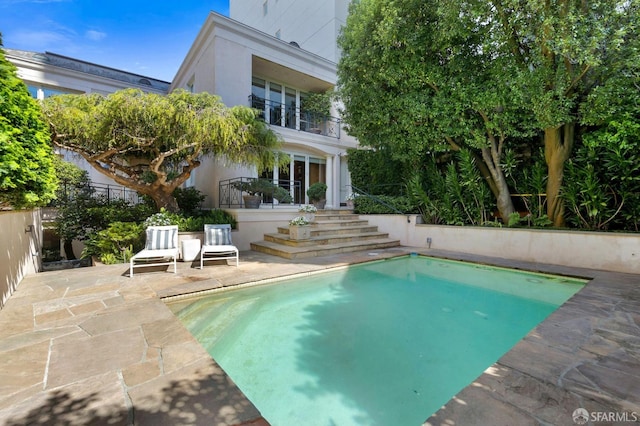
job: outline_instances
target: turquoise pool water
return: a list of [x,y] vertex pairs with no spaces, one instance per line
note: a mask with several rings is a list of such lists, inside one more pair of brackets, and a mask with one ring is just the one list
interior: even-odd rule
[[272,425],[419,425],[459,391],[471,382],[533,328],[584,285],[584,280],[499,269],[479,265],[414,256],[370,263],[263,286],[226,291],[194,301],[170,302],[169,306],[255,405]]

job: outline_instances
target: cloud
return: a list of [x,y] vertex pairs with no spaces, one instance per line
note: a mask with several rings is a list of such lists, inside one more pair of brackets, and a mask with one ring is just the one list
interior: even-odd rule
[[43,30],[44,31],[22,31],[16,32],[13,36],[13,42],[19,45],[30,46],[39,49],[47,48],[52,45],[65,44],[69,42],[68,36],[59,32]]
[[85,32],[85,37],[92,41],[100,41],[107,37],[107,34],[103,32],[93,30],[89,30]]

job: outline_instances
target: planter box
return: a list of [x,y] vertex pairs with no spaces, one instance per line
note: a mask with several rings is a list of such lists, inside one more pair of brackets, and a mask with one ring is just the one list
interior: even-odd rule
[[289,235],[291,240],[306,240],[310,239],[311,234],[311,230],[310,226],[301,226],[289,225]]

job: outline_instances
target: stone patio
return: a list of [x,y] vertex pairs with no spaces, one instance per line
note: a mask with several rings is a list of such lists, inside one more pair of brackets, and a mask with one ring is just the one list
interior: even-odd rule
[[476,380],[424,423],[430,425],[466,425],[573,424],[572,411],[581,407],[590,412],[613,412],[640,416],[640,276],[520,262],[402,247],[371,252],[356,252],[309,259],[288,260],[254,252],[241,252],[239,267],[212,263],[201,270],[191,263],[180,263],[177,275],[163,270],[137,273],[129,279],[127,265],[100,266],[42,273],[25,278],[0,314],[0,425],[177,425],[268,425],[256,407],[248,400],[167,308],[161,299],[247,283],[258,283],[284,276],[304,274],[371,260],[396,256],[415,251],[431,255],[545,272],[593,278],[587,285]]

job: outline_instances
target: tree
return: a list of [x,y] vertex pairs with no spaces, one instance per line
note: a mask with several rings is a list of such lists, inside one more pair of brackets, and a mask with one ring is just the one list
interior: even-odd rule
[[105,96],[97,94],[55,96],[45,100],[43,108],[51,124],[53,144],[78,153],[97,170],[120,184],[152,198],[159,209],[163,207],[170,211],[178,211],[178,206],[173,191],[186,181],[205,155],[222,155],[231,162],[256,166],[260,169],[274,165],[277,157],[275,150],[281,145],[278,137],[262,122],[256,119],[255,111],[245,106],[226,107],[217,96],[206,93],[193,94],[179,89],[166,96],[128,89]]
[[638,1],[592,0],[588,1],[564,0],[531,1],[511,0],[476,0],[471,2],[456,2],[460,13],[474,15],[479,22],[493,22],[492,34],[497,46],[508,46],[517,68],[497,84],[521,86],[538,126],[543,132],[544,153],[548,171],[546,192],[547,200],[547,214],[555,226],[563,226],[565,219],[561,193],[565,164],[571,157],[587,101],[594,102],[601,93],[600,88],[617,83],[627,70],[637,68],[638,56]]
[[527,113],[518,86],[497,84],[503,74],[509,74],[514,66],[511,56],[502,49],[493,48],[492,26],[478,21],[473,14],[458,15],[448,2],[415,0],[363,0],[352,4],[348,20],[339,41],[343,52],[338,68],[340,94],[345,107],[344,119],[350,132],[364,144],[379,148],[390,147],[394,157],[405,161],[412,170],[419,170],[424,157],[435,151],[469,149],[496,198],[498,208],[504,220],[515,212],[501,163],[507,141],[531,135],[530,122],[520,118]]
[[[49,143],[49,133],[46,123],[36,100],[31,97],[25,84],[16,76],[16,68],[4,57],[4,51],[0,48],[0,207],[30,207],[46,205],[54,196],[57,184],[53,163],[54,155]],[[0,47],[3,45],[0,34]]]
[[456,150],[464,146],[479,150],[485,177],[489,175],[502,217],[511,210],[502,165],[504,149],[509,140],[530,137],[532,128],[541,133],[548,172],[546,187],[547,214],[556,226],[564,225],[564,210],[561,194],[564,164],[571,156],[586,101],[600,93],[598,89],[636,65],[638,58],[638,2],[607,0],[582,1],[572,0],[429,0],[362,0],[352,4],[351,12],[341,38],[344,55],[339,65],[339,76],[349,129],[366,144],[392,144],[396,155],[415,162],[425,152],[445,148]]

